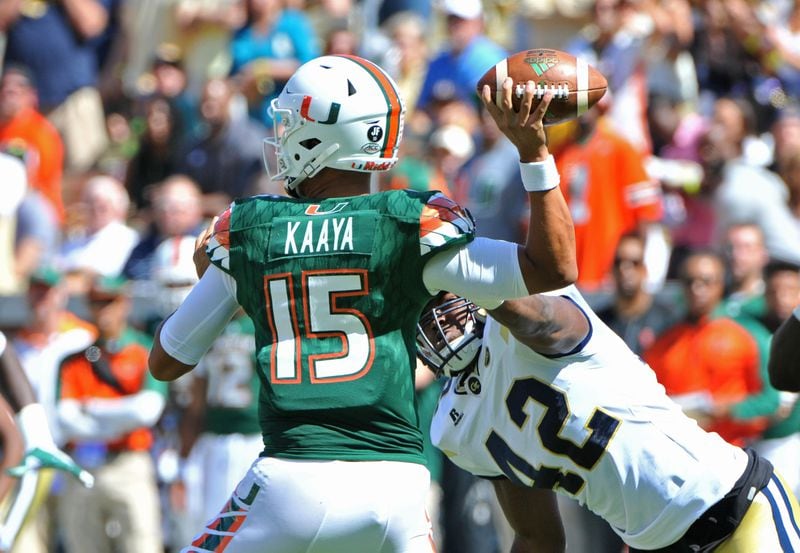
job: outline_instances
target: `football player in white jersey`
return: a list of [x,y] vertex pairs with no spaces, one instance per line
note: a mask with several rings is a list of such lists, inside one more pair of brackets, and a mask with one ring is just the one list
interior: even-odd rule
[[607,521],[632,551],[754,553],[800,551],[797,502],[765,459],[725,442],[717,434],[705,432],[664,394],[652,371],[598,318],[574,286],[505,303],[484,317],[474,304],[451,295],[423,315],[417,334],[419,355],[436,371],[448,376],[431,428],[432,441],[463,469],[493,480],[500,503],[516,534],[513,551],[564,551],[565,542],[553,492],[570,495]]
[[14,496],[8,500],[0,526],[0,551],[7,551],[13,545],[18,533],[29,514],[35,511],[39,476],[39,469],[54,469],[66,472],[77,478],[87,487],[91,487],[94,482],[93,475],[76,464],[72,458],[57,446],[51,432],[44,407],[37,400],[33,389],[14,349],[8,342],[4,333],[0,331],[0,391],[14,412],[16,425],[23,439],[25,449],[23,458],[17,466],[8,469],[8,474],[21,479],[21,483],[14,491]]

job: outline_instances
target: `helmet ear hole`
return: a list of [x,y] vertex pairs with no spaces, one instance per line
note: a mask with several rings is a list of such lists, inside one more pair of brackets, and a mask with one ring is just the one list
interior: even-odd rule
[[314,138],[310,138],[299,142],[300,145],[308,150],[311,150],[322,142],[318,138]]
[[301,158],[299,154],[295,153],[294,155],[294,159],[297,161],[299,161]]

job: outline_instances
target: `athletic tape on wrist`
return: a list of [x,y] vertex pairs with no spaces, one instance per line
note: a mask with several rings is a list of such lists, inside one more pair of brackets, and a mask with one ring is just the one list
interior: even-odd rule
[[545,160],[540,162],[520,163],[520,170],[524,188],[529,192],[541,192],[553,189],[559,185],[560,181],[560,176],[557,170],[553,156],[551,155]]

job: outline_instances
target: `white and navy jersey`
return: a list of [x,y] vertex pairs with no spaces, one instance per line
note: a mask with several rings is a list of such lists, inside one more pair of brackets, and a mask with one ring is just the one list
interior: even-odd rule
[[433,443],[465,470],[484,477],[504,477],[522,485],[551,489],[572,496],[607,521],[628,545],[642,549],[660,548],[675,542],[705,510],[718,501],[732,488],[747,466],[746,452],[703,430],[668,398],[652,372],[596,315],[573,286],[549,294],[564,296],[578,304],[590,323],[590,333],[574,351],[558,356],[540,355],[518,341],[491,317],[487,321],[477,371],[451,379],[444,388],[431,428]]

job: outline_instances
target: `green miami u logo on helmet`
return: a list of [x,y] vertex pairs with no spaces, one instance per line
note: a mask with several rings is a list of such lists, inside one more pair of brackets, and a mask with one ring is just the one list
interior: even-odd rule
[[306,95],[303,98],[301,105],[300,114],[304,119],[322,124],[331,125],[336,123],[338,119],[341,104],[332,101],[327,119],[323,121],[317,121],[309,115],[309,111],[312,100],[312,96]]

